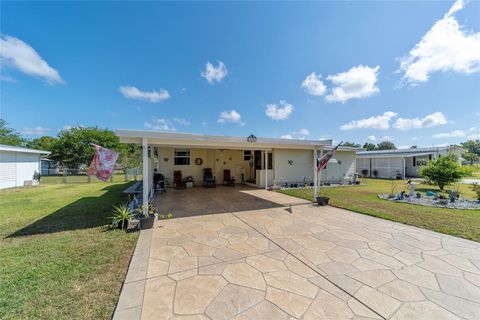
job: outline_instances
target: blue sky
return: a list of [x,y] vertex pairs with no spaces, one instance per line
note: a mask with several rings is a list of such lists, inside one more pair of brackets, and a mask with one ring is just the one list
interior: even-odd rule
[[391,140],[398,146],[427,146],[454,143],[480,137],[480,2],[386,2],[358,2],[277,3],[155,3],[66,2],[28,3],[1,2],[0,91],[1,116],[13,127],[31,137],[57,134],[62,128],[77,125],[130,129],[152,129],[211,134],[247,136],[252,133],[258,136],[313,139],[330,138],[357,142]]

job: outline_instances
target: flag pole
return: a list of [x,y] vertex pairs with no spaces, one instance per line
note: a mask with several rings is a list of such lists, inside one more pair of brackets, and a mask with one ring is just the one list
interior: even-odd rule
[[319,159],[316,161],[318,161],[318,165],[316,169],[317,173],[317,177],[318,181],[317,186],[317,190],[314,191],[315,196],[318,196],[320,189],[321,177],[322,169],[327,165],[329,161],[334,155],[336,151],[343,142],[343,141],[336,146],[331,150],[326,153],[328,154],[323,155],[323,146],[321,150],[321,155]]

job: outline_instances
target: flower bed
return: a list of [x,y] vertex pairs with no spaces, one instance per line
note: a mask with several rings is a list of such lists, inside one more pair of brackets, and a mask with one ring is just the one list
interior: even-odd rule
[[480,201],[470,200],[463,198],[456,199],[455,202],[451,202],[450,199],[434,199],[434,196],[423,196],[423,194],[420,198],[414,197],[407,197],[407,196],[402,199],[398,199],[388,194],[379,194],[378,197],[385,200],[397,202],[414,204],[419,205],[435,207],[448,208],[454,209],[473,210],[480,210]]

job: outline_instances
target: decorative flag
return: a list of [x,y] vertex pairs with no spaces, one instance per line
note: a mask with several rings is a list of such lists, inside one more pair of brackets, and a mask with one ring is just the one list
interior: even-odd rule
[[115,163],[120,153],[102,147],[95,144],[96,152],[94,156],[90,166],[87,171],[87,175],[90,176],[94,175],[100,180],[106,182],[110,178],[113,173]]
[[324,168],[335,153],[335,152],[338,148],[343,142],[342,140],[333,150],[330,151],[321,158],[317,160],[317,170],[318,172]]

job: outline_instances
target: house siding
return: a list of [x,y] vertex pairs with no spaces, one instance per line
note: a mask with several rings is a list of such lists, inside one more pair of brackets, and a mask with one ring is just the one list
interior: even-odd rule
[[40,156],[37,154],[26,153],[10,151],[0,151],[0,189],[24,186],[26,181],[33,181],[33,176],[35,171],[40,172]]

